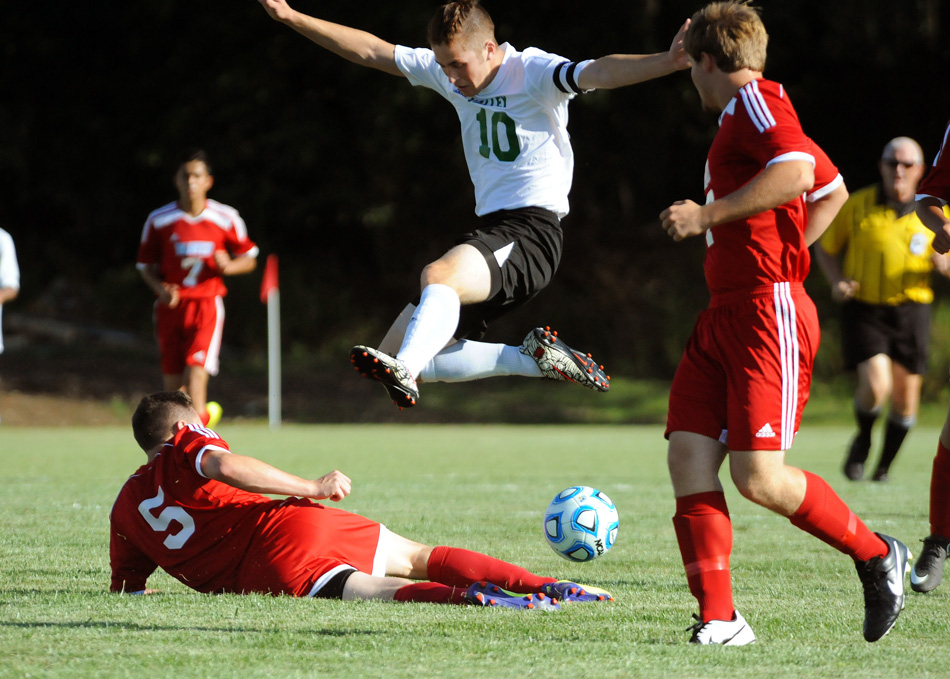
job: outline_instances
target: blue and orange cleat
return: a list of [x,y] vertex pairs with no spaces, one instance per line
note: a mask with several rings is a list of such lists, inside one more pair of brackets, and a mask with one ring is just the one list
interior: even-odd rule
[[464,595],[464,599],[471,605],[512,608],[531,610],[560,611],[560,605],[556,599],[549,596],[542,592],[527,594],[513,593],[502,589],[498,586],[483,580],[470,585]]

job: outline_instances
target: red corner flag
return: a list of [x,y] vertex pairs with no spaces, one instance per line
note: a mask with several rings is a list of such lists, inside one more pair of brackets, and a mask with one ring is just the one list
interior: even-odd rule
[[262,280],[261,290],[260,294],[262,303],[267,304],[269,293],[273,290],[279,290],[278,279],[278,259],[276,255],[272,254],[267,257],[265,269]]

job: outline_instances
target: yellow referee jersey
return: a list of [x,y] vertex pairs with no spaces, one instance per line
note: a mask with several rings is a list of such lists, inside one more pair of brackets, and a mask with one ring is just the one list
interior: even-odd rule
[[913,210],[901,217],[895,209],[886,205],[879,184],[855,192],[849,198],[820,240],[820,247],[835,257],[846,247],[842,267],[843,275],[858,282],[860,286],[854,298],[867,304],[890,305],[912,302],[930,304],[933,300],[933,292],[930,284],[933,250],[930,246],[935,235],[921,223]]

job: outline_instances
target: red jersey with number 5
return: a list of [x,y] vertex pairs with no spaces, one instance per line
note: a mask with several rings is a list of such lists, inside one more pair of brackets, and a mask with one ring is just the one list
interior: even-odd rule
[[[815,152],[813,142],[804,134],[797,115],[781,84],[759,78],[745,85],[723,111],[719,120],[720,128],[712,144],[707,158],[705,184],[706,203],[723,198],[743,187],[772,163],[802,160],[816,166],[816,179],[822,176],[825,183],[840,176],[825,154]],[[751,290],[779,282],[803,282],[810,268],[810,257],[804,238],[807,217],[804,195],[780,206],[739,220],[714,226],[706,232],[707,251],[704,264],[707,284],[712,295]]]
[[158,265],[160,277],[164,282],[178,284],[181,299],[223,296],[227,291],[215,259],[215,251],[227,251],[231,257],[256,256],[258,247],[248,238],[245,224],[236,209],[208,198],[204,209],[198,216],[192,216],[180,209],[175,202],[151,212],[144,226],[137,261],[138,267]]
[[111,590],[131,592],[144,590],[146,579],[159,566],[190,587],[203,592],[226,592],[235,581],[254,537],[284,501],[245,491],[206,477],[201,473],[201,456],[209,449],[229,450],[228,445],[211,430],[199,425],[186,425],[170,440],[152,462],[142,466],[123,486],[112,509],[110,553],[112,568]]

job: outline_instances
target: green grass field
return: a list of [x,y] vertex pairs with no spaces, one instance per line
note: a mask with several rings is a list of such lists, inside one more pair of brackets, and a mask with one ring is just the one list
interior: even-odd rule
[[[381,521],[395,532],[428,544],[449,544],[487,552],[539,572],[607,587],[616,597],[614,604],[569,606],[559,613],[538,613],[465,607],[197,594],[161,573],[149,582],[163,593],[152,598],[108,595],[108,514],[119,485],[143,460],[126,428],[3,429],[0,445],[0,677],[214,677],[646,677],[916,677],[944,675],[950,656],[950,584],[927,596],[909,594],[907,608],[892,633],[874,645],[862,641],[862,594],[850,560],[779,518],[744,501],[726,484],[735,530],[733,569],[736,602],[760,640],[746,648],[699,648],[685,643],[695,604],[687,590],[670,519],[673,512],[661,428],[653,426],[557,426],[343,425],[289,426],[272,433],[264,425],[225,424],[219,429],[235,448],[307,477],[338,468],[354,478],[353,493],[340,506]],[[912,432],[888,484],[847,483],[838,470],[851,427],[805,426],[789,458],[795,463],[825,476],[872,529],[899,536],[916,552],[927,529],[927,499],[936,428],[923,426]],[[603,488],[615,501],[622,517],[618,545],[598,561],[579,566],[560,559],[546,546],[540,531],[543,510],[556,491],[578,482]]]

